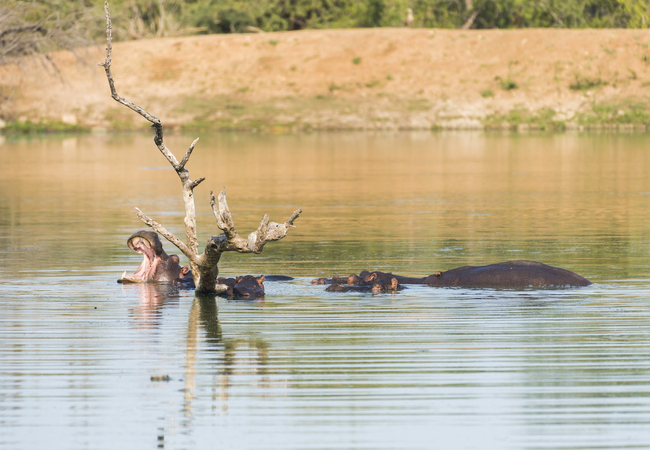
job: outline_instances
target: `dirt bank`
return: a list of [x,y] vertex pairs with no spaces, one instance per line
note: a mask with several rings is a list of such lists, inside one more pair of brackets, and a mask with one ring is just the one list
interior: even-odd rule
[[[650,30],[560,30],[556,29],[478,30],[380,29],[322,30],[258,34],[216,35],[134,41],[114,45],[113,69],[119,93],[160,117],[167,126],[190,128],[291,130],[310,129],[403,129],[500,127],[505,126],[559,128],[593,124],[643,129],[650,124]],[[65,51],[51,55],[59,74],[28,61],[19,67],[0,67],[0,95],[5,96],[0,112],[5,121],[46,118],[97,128],[127,128],[143,126],[143,120],[111,100],[103,69],[96,65],[104,59],[103,47],[85,49],[79,56],[85,64]]]

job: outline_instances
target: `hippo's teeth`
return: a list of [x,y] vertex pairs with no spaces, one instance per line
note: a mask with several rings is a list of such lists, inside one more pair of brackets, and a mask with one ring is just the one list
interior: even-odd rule
[[126,278],[126,272],[125,270],[121,278],[124,279]]

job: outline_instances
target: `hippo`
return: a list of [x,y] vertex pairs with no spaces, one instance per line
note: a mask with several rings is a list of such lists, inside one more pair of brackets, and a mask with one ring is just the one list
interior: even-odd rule
[[[158,237],[157,233],[145,230],[140,230],[127,239],[127,244],[133,251],[143,254],[143,261],[135,273],[129,275],[125,272],[117,283],[141,283],[146,282],[169,283],[175,283],[180,279],[182,270],[177,255],[167,255],[163,249],[162,244]],[[184,268],[185,272],[182,277],[186,277],[190,270]]]
[[[145,230],[140,230],[127,239],[127,245],[136,252],[143,254],[144,259],[140,266],[134,274],[129,275],[125,272],[117,283],[163,283],[176,284],[184,288],[194,288],[194,280],[189,266],[180,267],[178,255],[167,255],[163,249],[162,244],[157,233]],[[223,296],[236,299],[247,298],[260,298],[265,296],[263,281],[290,281],[294,279],[288,276],[276,275],[255,277],[248,275],[243,277],[229,278],[219,278],[217,283],[223,286]]]
[[438,287],[502,288],[555,288],[587,286],[593,284],[588,280],[574,272],[533,261],[519,260],[505,262],[482,266],[466,266],[434,274],[424,278],[423,283],[429,286]]
[[231,299],[247,299],[264,298],[265,292],[263,283],[265,280],[265,276],[255,277],[251,275],[245,275],[247,276],[232,278],[218,278],[218,284],[227,286],[227,289],[220,294],[221,295]]
[[[557,288],[589,286],[592,282],[577,274],[567,270],[532,261],[519,260],[499,263],[482,266],[467,266],[436,273],[422,278],[406,277],[377,271],[373,272],[363,271],[358,275],[353,274],[348,277],[319,278],[311,281],[315,284],[325,284],[355,286],[364,285],[378,281],[385,284],[395,279],[399,285],[408,284],[422,284],[434,287],[496,288]],[[343,289],[339,287],[331,289],[339,289]]]
[[364,270],[359,275],[353,274],[347,277],[334,276],[331,278],[318,278],[311,281],[312,284],[322,285],[329,284],[341,284],[351,286],[362,286],[371,283],[376,280],[384,283],[389,282],[394,278],[395,278],[398,284],[423,284],[425,278],[419,278],[407,277],[376,271],[371,272]]
[[361,277],[354,275],[348,278],[349,282],[347,284],[343,283],[333,283],[325,290],[328,292],[370,292],[374,294],[378,294],[384,292],[396,292],[405,288],[400,284],[396,278],[386,279],[378,279],[374,278],[366,282],[365,283]]

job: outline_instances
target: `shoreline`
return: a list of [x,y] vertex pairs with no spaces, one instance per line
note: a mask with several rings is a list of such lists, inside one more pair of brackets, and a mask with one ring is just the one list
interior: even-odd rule
[[[169,127],[162,123],[166,134],[178,135],[182,134],[213,133],[270,134],[276,135],[289,134],[340,133],[392,133],[427,132],[433,134],[460,133],[503,134],[522,135],[592,134],[644,134],[650,132],[650,126],[634,124],[599,124],[585,125],[567,124],[566,128],[549,130],[531,127],[526,124],[516,126],[463,128],[453,127],[409,128],[314,128],[297,130],[293,129],[261,129],[257,128],[245,129],[203,129],[175,127]],[[58,127],[52,130],[44,129],[40,126],[33,129],[23,128],[19,131],[15,131],[10,127],[0,128],[0,138],[8,139],[50,136],[71,136],[98,135],[115,133],[120,134],[140,134],[151,133],[149,127],[122,129],[76,127],[72,129],[62,129]]]
[[[571,129],[586,130],[647,131],[650,121],[650,30],[571,30],[561,29],[461,30],[381,28],[377,29],[311,30],[258,34],[208,35],[120,42],[114,45],[113,68],[118,93],[161,119],[166,129],[285,133],[294,132],[360,130],[498,130],[558,132]],[[19,65],[0,67],[0,133],[44,131],[133,130],[150,126],[141,117],[111,100],[103,69],[95,65],[106,57],[101,45],[82,49],[76,55],[63,51],[48,55],[57,66],[57,73],[42,67],[36,60],[22,60]]]

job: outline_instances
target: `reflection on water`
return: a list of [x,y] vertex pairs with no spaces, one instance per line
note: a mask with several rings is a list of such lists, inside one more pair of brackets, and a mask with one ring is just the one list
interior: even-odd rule
[[[643,135],[592,135],[380,134],[344,133],[289,136],[203,135],[188,166],[193,177],[207,176],[196,193],[200,240],[216,232],[207,192],[226,186],[239,233],[255,229],[263,212],[280,222],[301,205],[305,211],[287,239],[267,245],[262,255],[223,255],[222,274],[283,274],[298,277],[292,282],[266,282],[266,300],[247,302],[195,297],[193,291],[165,285],[119,285],[120,273],[137,268],[141,257],[126,248],[126,238],[142,227],[132,212],[136,205],[182,237],[183,210],[178,179],[146,135],[127,134],[7,141],[0,145],[0,404],[0,448],[203,448],[216,445],[240,449],[457,448],[650,448],[650,344],[649,268],[650,137]],[[587,288],[552,291],[434,289],[416,285],[396,294],[331,294],[309,283],[312,277],[377,269],[419,276],[462,265],[490,263],[509,259],[534,259],[576,271],[597,283]],[[168,145],[180,155],[194,136],[170,135]]]
[[149,283],[151,284],[133,284],[128,287],[137,292],[138,304],[133,306],[131,310],[131,314],[135,323],[139,326],[144,328],[149,327],[156,327],[160,326],[164,305],[178,304],[179,300],[179,287],[174,285]]

